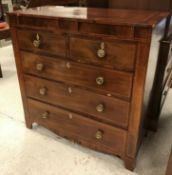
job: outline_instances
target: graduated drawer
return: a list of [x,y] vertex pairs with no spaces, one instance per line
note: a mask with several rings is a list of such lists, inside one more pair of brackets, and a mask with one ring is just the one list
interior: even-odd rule
[[64,84],[37,78],[32,76],[29,76],[25,75],[25,82],[26,92],[27,96],[47,103],[54,105],[63,107],[80,113],[88,115],[98,120],[103,121],[110,124],[119,126],[125,128],[127,128],[128,124],[129,108],[129,103],[115,98],[109,97],[102,95],[96,94],[90,91],[89,91],[68,85]]
[[23,65],[23,72],[28,73],[42,77],[54,80],[70,83],[77,85],[86,87],[105,94],[109,94],[109,93],[116,96],[123,97],[129,99],[131,94],[132,84],[132,74],[118,71],[105,69],[97,67],[89,66],[84,65],[66,60],[60,59],[50,58],[52,57],[41,56],[25,52],[21,52],[22,59]]
[[18,29],[17,32],[19,44],[20,49],[28,50],[34,52],[39,52],[48,53],[52,55],[65,56],[66,56],[66,51],[67,49],[66,44],[66,40],[65,36],[56,33],[44,31],[42,31],[31,29],[33,30],[26,29],[28,30],[22,29]]
[[120,41],[106,41],[87,39],[74,37],[70,37],[70,55],[71,59],[76,60],[74,61],[81,62],[91,64],[113,68],[129,71],[133,71],[134,69],[135,58],[136,52],[136,45],[134,42]]
[[64,137],[66,137],[75,141],[79,143],[87,146],[94,149],[108,153],[112,154],[116,154],[120,156],[123,156],[125,150],[125,146],[126,138],[127,137],[126,132],[120,129],[103,124],[100,122],[95,121],[91,119],[85,118],[84,116],[54,107],[49,105],[32,100],[28,100],[28,106],[30,117],[33,122],[37,122],[37,123],[50,129],[60,135]]

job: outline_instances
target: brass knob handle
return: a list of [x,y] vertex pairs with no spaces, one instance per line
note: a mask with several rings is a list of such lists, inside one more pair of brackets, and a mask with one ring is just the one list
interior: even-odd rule
[[44,69],[44,65],[42,63],[38,63],[37,65],[36,63],[36,70],[38,71],[42,71]]
[[49,112],[47,111],[45,112],[41,115],[42,120],[43,119],[47,119],[49,116]]
[[39,48],[41,43],[39,34],[36,34],[36,38],[33,42],[33,44],[35,48]]
[[99,131],[96,132],[95,136],[97,140],[102,140],[103,138],[103,132],[99,130]]
[[39,94],[43,96],[45,96],[47,93],[47,89],[46,88],[43,88],[39,89]]
[[101,48],[97,50],[97,56],[100,58],[104,58],[106,55],[105,46],[104,42],[101,42],[100,47]]
[[102,104],[100,104],[96,106],[96,108],[97,112],[101,113],[104,112],[105,108],[106,107]]
[[103,77],[97,77],[96,80],[97,85],[103,85],[105,81]]

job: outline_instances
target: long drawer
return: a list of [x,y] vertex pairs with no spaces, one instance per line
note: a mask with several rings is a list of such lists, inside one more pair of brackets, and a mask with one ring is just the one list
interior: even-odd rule
[[84,145],[88,146],[97,150],[113,154],[116,154],[120,156],[123,156],[125,151],[125,146],[126,138],[127,136],[126,131],[113,127],[101,123],[84,117],[80,115],[67,111],[42,103],[32,100],[28,100],[28,107],[30,115],[30,119],[34,122],[35,122],[48,128],[62,136],[64,136],[80,143]]
[[123,128],[127,128],[128,124],[129,108],[129,104],[128,102],[113,98],[102,95],[96,94],[92,92],[75,87],[68,85],[60,83],[58,83],[26,75],[25,78],[25,82],[26,92],[27,96],[47,103],[59,106],[84,114],[91,116],[91,117],[109,124],[115,125],[119,126]]
[[65,57],[66,55],[67,48],[66,39],[64,35],[60,34],[55,34],[52,32],[48,32],[36,30],[30,30],[18,29],[17,32],[19,44],[19,47],[22,49],[28,50],[34,52],[38,52],[47,53],[52,55],[56,55]]
[[134,66],[136,53],[136,45],[134,42],[120,41],[113,41],[99,40],[87,39],[83,38],[71,37],[70,40],[70,55],[71,59],[72,59],[79,62],[88,63],[96,65],[119,69],[121,70],[132,71],[134,70]]
[[76,85],[82,86],[88,88],[93,89],[97,92],[103,93],[106,95],[108,94],[129,99],[131,95],[132,85],[132,80],[133,76],[131,73],[127,73],[119,71],[111,70],[90,66],[86,66],[78,63],[72,62],[67,60],[57,59],[50,57],[42,56],[30,53],[25,52],[21,52],[22,61],[23,65],[23,72],[35,75],[49,79],[54,80],[70,83]]

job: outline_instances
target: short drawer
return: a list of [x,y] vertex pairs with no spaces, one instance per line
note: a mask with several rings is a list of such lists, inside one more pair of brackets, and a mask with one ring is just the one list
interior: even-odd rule
[[[30,17],[32,16],[19,16],[18,21],[18,22],[20,25],[21,26],[25,27],[25,26],[33,28],[32,27],[36,28],[34,27],[38,28],[37,29],[50,30],[50,31],[55,30],[58,32],[71,31],[76,31],[77,29],[76,22],[74,21],[69,20],[65,19],[52,19],[38,18],[34,16]],[[33,22],[34,20],[34,24]]]
[[110,36],[114,38],[127,39],[133,39],[134,37],[134,31],[133,27],[125,25],[116,25],[106,24],[95,23],[81,22],[77,25],[79,25],[78,30],[80,33],[85,34],[99,35],[104,36],[102,35]]
[[52,32],[48,32],[36,30],[26,30],[18,29],[17,33],[18,37],[19,45],[20,49],[29,50],[29,51],[38,52],[48,53],[52,55],[56,55],[65,57],[67,48],[66,47],[66,40],[65,36],[58,34],[56,34]]
[[39,124],[48,128],[60,135],[75,141],[79,143],[94,149],[97,150],[108,153],[117,155],[122,156],[124,155],[126,139],[126,132],[120,129],[103,124],[100,122],[95,121],[91,119],[85,118],[84,116],[64,110],[42,103],[32,100],[28,100],[28,106],[31,120],[38,123]]
[[131,94],[132,84],[132,74],[119,71],[105,69],[97,67],[92,66],[88,66],[66,60],[51,58],[52,57],[41,56],[25,52],[21,52],[22,59],[23,65],[23,72],[35,75],[49,79],[54,80],[70,83],[76,85],[77,85],[95,90],[96,92],[103,93],[106,95],[108,94],[120,97],[129,99]]
[[123,128],[127,128],[128,124],[129,108],[129,103],[125,101],[110,97],[93,93],[93,92],[78,88],[73,86],[60,83],[57,83],[50,81],[42,79],[36,78],[32,76],[25,76],[25,81],[26,93],[28,97],[42,101],[51,104],[69,109],[83,114],[88,115],[96,119],[110,124],[119,126]]
[[133,71],[134,69],[135,58],[136,52],[136,44],[132,42],[114,41],[104,41],[87,39],[83,39],[75,37],[71,37],[70,40],[70,55],[71,59],[76,60],[74,61],[85,63],[97,65],[112,68],[121,69],[119,70]]

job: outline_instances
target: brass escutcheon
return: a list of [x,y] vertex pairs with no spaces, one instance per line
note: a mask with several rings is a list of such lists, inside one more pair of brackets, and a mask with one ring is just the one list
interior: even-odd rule
[[39,47],[41,43],[39,34],[36,34],[36,38],[33,42],[34,47],[39,48]]
[[103,136],[103,132],[99,130],[99,131],[96,132],[95,136],[97,140],[102,140]]
[[97,50],[97,56],[100,58],[104,58],[106,55],[105,46],[104,42],[101,42],[100,47],[101,48]]
[[47,111],[45,112],[41,115],[42,120],[43,119],[47,119],[49,115],[49,112]]

